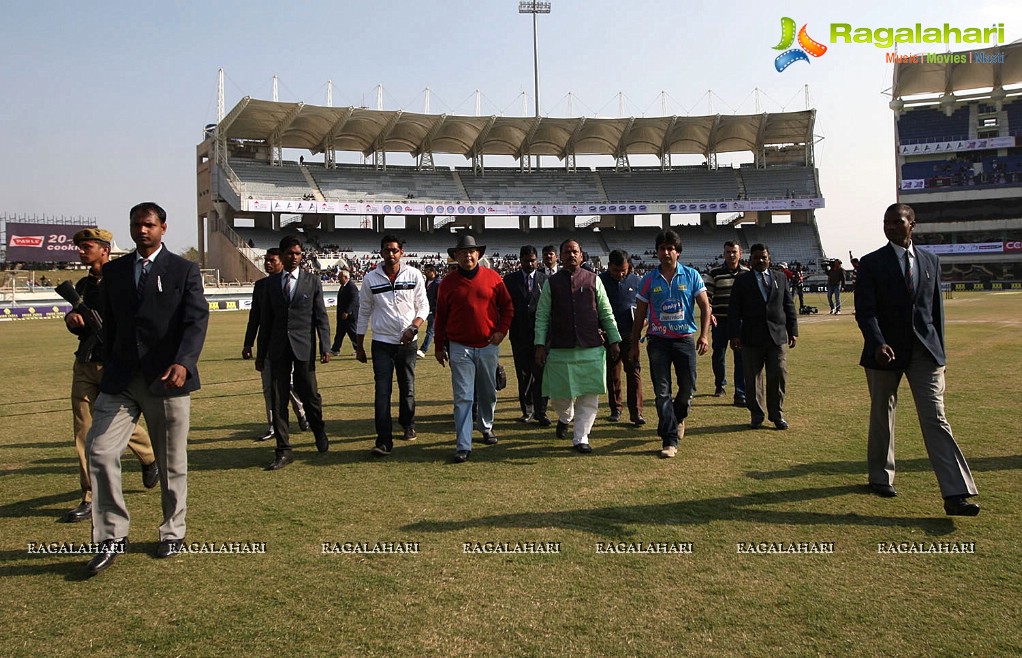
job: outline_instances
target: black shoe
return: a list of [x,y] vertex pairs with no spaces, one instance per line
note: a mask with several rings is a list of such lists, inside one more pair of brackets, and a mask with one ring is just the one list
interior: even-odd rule
[[871,492],[876,495],[882,497],[889,498],[897,496],[897,493],[893,485],[876,483],[870,482],[868,486]]
[[787,421],[783,419],[779,419],[781,420],[774,421],[774,425],[777,430],[785,430],[789,429],[789,425]]
[[111,566],[120,554],[126,552],[127,541],[127,537],[119,539],[104,540],[100,545],[98,553],[89,561],[86,567],[86,571],[91,576],[95,575],[105,570]]
[[156,557],[161,559],[173,557],[180,554],[183,543],[183,539],[166,539],[160,541],[157,550]]
[[308,431],[310,428],[310,426],[306,416],[302,415],[303,416],[299,416],[298,421],[299,427],[301,431]]
[[592,447],[587,443],[578,443],[573,446],[575,450],[581,454],[588,454],[592,453]]
[[158,464],[155,460],[149,465],[142,464],[142,480],[144,488],[151,489],[159,483],[159,478],[160,472]]
[[455,463],[463,463],[467,461],[470,457],[471,451],[458,450],[455,454],[453,461]]
[[547,427],[551,425],[552,421],[546,416],[541,416],[535,419],[542,427]]
[[636,426],[642,426],[646,424],[646,420],[641,414],[631,419],[631,422]]
[[293,462],[293,455],[289,452],[287,452],[276,456],[275,460],[265,469],[268,471],[275,471],[283,468]]
[[556,430],[556,437],[562,439],[566,437],[569,428],[568,424],[558,420]]
[[417,434],[413,425],[404,429],[404,433],[403,436],[404,440],[413,441],[417,439]]
[[944,508],[947,515],[958,516],[977,516],[980,512],[980,505],[968,502],[968,496],[964,495],[948,496],[944,500]]
[[725,394],[725,390],[723,386],[718,386],[715,390],[713,397],[721,397]]
[[385,444],[376,444],[370,451],[372,455],[377,456],[386,456],[390,454],[393,448]]
[[261,442],[269,440],[274,438],[274,434],[272,428],[267,431],[267,433],[255,439],[256,442]]
[[620,421],[621,416],[620,412],[613,412],[609,417],[609,421],[611,422],[615,422],[615,423]]
[[486,445],[494,445],[498,443],[498,439],[492,430],[482,430],[482,436],[483,440]]
[[752,420],[750,423],[750,429],[757,430],[762,428],[763,422],[762,420]]
[[736,396],[733,400],[733,406],[743,408],[747,407],[747,399],[743,396]]
[[84,501],[75,508],[67,512],[63,520],[67,523],[71,523],[80,522],[91,518],[92,508],[91,502],[84,502]]
[[325,433],[315,436],[315,442],[317,449],[320,453],[326,453],[329,449],[329,441],[327,435]]

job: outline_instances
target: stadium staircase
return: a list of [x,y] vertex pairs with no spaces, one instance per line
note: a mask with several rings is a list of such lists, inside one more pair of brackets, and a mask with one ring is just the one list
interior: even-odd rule
[[460,198],[467,201],[471,199],[458,171],[455,170],[450,173],[452,173],[452,177],[458,189],[461,196]]
[[320,189],[318,184],[312,176],[308,169],[304,164],[300,164],[299,169],[307,181],[311,189],[316,201],[322,202],[326,200]]

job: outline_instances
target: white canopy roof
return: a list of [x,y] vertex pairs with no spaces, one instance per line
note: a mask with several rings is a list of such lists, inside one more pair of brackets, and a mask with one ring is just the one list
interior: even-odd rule
[[703,154],[749,151],[756,152],[766,146],[812,143],[815,111],[745,115],[679,116],[643,118],[530,118],[438,115],[348,107],[338,108],[257,100],[245,96],[218,125],[221,139],[262,140],[275,147],[305,149],[315,154],[328,150],[360,152],[367,156],[375,152],[432,153],[460,154],[468,158],[478,155],[509,155],[519,159],[529,155],[556,156],[563,159],[570,155],[630,155]]

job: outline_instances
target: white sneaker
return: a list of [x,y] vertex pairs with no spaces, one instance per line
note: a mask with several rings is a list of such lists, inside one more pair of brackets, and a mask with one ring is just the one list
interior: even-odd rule
[[660,456],[663,458],[674,458],[677,453],[677,447],[673,446],[664,447],[660,452]]
[[426,355],[425,354],[422,350],[417,350],[416,355],[419,359],[425,358]]

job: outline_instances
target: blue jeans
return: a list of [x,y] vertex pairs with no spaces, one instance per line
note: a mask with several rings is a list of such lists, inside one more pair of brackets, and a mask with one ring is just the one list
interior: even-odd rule
[[[656,399],[655,403],[659,419],[657,431],[665,447],[678,445],[678,424],[684,421],[689,412],[691,395],[696,378],[696,353],[695,344],[692,338],[670,339],[647,337],[647,350],[650,374]],[[678,393],[672,398],[672,368],[678,380]]]
[[828,302],[831,310],[841,310],[841,284],[836,285],[828,285],[827,294]]
[[420,349],[423,353],[427,353],[433,341],[434,335],[434,313],[430,312],[427,317],[426,323],[427,327],[424,340]]
[[449,353],[454,403],[454,416],[456,432],[456,450],[461,451],[471,451],[472,447],[473,401],[478,402],[480,429],[485,432],[492,429],[497,395],[496,388],[496,373],[499,357],[500,345],[490,345],[480,348],[474,348],[451,341],[449,348]]
[[[718,320],[718,325],[712,328],[711,336],[712,340],[712,366],[716,388],[722,388],[727,384],[726,371],[727,354],[729,347],[727,318]],[[736,398],[745,397],[743,360],[741,354],[732,351],[734,363],[734,394]]]
[[374,408],[376,439],[376,445],[384,445],[389,449],[393,447],[393,424],[391,414],[391,401],[394,374],[396,370],[399,393],[399,424],[405,428],[414,427],[415,417],[415,403],[414,374],[416,362],[416,347],[414,341],[404,345],[386,343],[373,340],[371,346],[372,361],[375,384],[375,397]]

